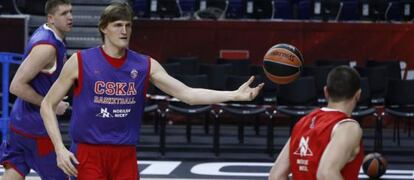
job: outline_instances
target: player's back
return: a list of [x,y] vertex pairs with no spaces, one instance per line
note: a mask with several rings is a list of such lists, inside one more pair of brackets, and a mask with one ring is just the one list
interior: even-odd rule
[[[308,115],[302,118],[295,126],[292,132],[289,149],[289,155],[292,174],[294,179],[316,179],[319,162],[331,138],[332,132],[338,123],[345,121],[353,121],[344,113],[333,109],[323,108],[321,109],[317,109]],[[357,179],[361,163],[362,163],[363,151],[362,146],[359,153],[354,160],[346,164],[341,173],[344,179]]]

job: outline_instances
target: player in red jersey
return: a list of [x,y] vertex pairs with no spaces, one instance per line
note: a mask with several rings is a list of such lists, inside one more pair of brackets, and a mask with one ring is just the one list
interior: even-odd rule
[[270,172],[269,179],[274,180],[287,179],[290,172],[292,173],[293,179],[324,179],[335,180],[340,179],[353,180],[357,180],[363,157],[362,136],[362,130],[358,122],[350,118],[351,114],[359,99],[361,94],[359,74],[352,68],[345,66],[338,66],[329,73],[327,80],[327,85],[324,89],[325,95],[328,101],[327,107],[317,109],[302,118],[294,127],[291,137],[283,148]]

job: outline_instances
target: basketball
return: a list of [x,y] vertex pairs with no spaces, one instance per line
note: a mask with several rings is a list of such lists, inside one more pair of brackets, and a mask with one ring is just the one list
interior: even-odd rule
[[293,81],[298,78],[302,70],[302,67],[304,62],[303,57],[300,51],[295,47],[291,45],[287,44],[277,44],[270,48],[264,56],[263,65],[264,72],[268,79],[277,84],[287,84]]
[[387,161],[381,154],[377,153],[371,153],[367,155],[366,155],[363,160],[363,172],[371,178],[378,178],[384,174],[385,174],[388,162]]

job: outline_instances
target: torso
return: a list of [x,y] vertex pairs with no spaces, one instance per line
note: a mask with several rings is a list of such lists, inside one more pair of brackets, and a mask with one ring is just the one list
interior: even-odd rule
[[[322,110],[318,109],[301,119],[295,126],[292,132],[290,144],[290,148],[289,156],[291,165],[291,169],[294,179],[316,179],[316,175],[318,166],[323,153],[331,138],[332,132],[337,124],[350,119],[345,113],[330,109],[323,108]],[[355,156],[348,162],[342,170],[341,173],[344,179],[357,179],[363,156],[362,145],[358,148],[356,148]]]
[[144,103],[150,68],[150,64],[149,57],[128,50],[126,56],[125,62],[118,68],[109,63],[101,50],[99,47],[78,52],[79,75],[78,80],[78,87],[76,87],[73,105],[70,133],[75,143],[97,144],[124,145],[136,144],[138,137],[141,118],[143,111]]

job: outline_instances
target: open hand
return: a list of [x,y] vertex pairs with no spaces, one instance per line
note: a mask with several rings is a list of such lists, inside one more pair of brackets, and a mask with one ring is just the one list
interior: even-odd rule
[[265,83],[261,83],[257,86],[252,88],[251,89],[250,84],[254,81],[255,77],[253,76],[251,76],[248,81],[247,81],[239,87],[236,91],[237,95],[236,96],[236,101],[250,101],[254,99],[259,93],[262,88],[263,88],[264,84]]

